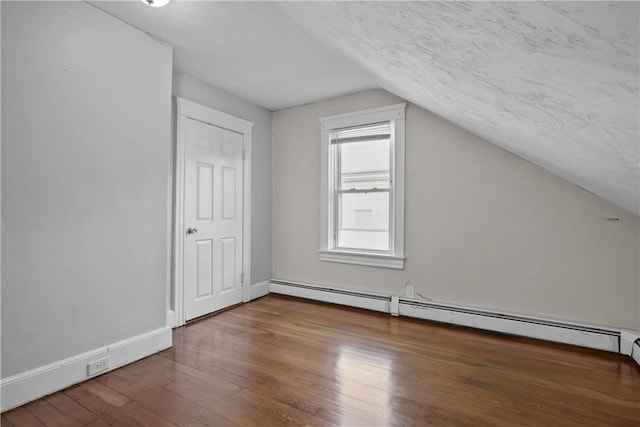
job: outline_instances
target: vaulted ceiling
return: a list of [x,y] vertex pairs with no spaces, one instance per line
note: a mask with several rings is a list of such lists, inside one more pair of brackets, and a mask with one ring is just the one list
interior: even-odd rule
[[640,214],[639,65],[640,11],[638,2],[297,2],[192,2],[175,0],[164,8],[150,8],[139,2],[91,2],[95,6],[174,46],[174,68],[198,79],[267,108],[275,110],[372,88],[382,88],[433,112],[499,146],[542,167],[636,214]]

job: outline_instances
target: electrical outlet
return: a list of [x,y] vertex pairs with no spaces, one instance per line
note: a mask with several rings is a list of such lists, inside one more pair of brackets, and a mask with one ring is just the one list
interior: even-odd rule
[[415,298],[415,286],[411,284],[407,284],[405,287],[405,296],[408,298]]
[[110,357],[108,356],[90,363],[87,366],[87,376],[93,376],[97,374],[108,370],[110,366]]

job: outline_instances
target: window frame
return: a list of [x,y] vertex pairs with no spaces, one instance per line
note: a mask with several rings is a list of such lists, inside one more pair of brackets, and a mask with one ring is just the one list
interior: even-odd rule
[[[382,107],[335,115],[320,118],[321,126],[321,186],[320,259],[324,261],[371,266],[398,269],[403,269],[405,259],[404,248],[405,148],[405,116],[406,102]],[[332,158],[331,133],[337,130],[375,124],[389,121],[391,127],[390,150],[390,189],[389,193],[390,217],[389,231],[390,235],[390,252],[341,249],[337,248],[337,218],[338,212],[336,188],[337,171]]]

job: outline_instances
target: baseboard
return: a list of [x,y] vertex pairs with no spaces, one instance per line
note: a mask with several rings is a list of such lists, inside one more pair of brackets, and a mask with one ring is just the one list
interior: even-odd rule
[[630,355],[635,362],[640,366],[640,339],[638,339],[633,343],[632,347],[632,351]]
[[[402,298],[394,296],[350,291],[341,289],[280,280],[271,280],[269,286],[270,292],[383,312],[398,315],[510,334],[570,344],[585,347],[614,352],[620,352],[620,330],[616,330],[538,318],[527,317],[503,313],[479,310],[470,308]],[[640,359],[640,348],[637,355]]]
[[620,353],[626,355],[631,356],[633,351],[633,347],[634,343],[640,339],[640,331],[626,330],[620,330],[621,337],[620,335]]
[[103,358],[109,357],[109,369],[96,375],[104,373],[135,361],[170,347],[172,343],[172,336],[170,327],[165,327],[78,355],[44,366],[0,380],[1,388],[1,411],[3,412],[73,385],[89,378],[87,365]]
[[580,346],[613,352],[619,352],[620,346],[620,332],[613,330],[551,320],[478,310],[461,307],[404,299],[400,299],[400,315],[462,326],[515,335]]
[[389,296],[344,290],[314,285],[276,280],[269,281],[269,291],[274,293],[304,298],[348,306],[389,313],[389,306],[391,298]]
[[268,280],[263,282],[255,283],[250,286],[249,295],[249,300],[252,300],[260,297],[265,296],[269,293],[269,284]]

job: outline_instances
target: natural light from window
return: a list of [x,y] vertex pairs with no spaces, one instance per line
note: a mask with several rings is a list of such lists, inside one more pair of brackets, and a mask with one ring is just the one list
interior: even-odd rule
[[338,196],[339,215],[337,241],[337,248],[367,250],[388,252],[390,248],[389,236],[390,204],[390,147],[388,139],[365,141],[338,144],[337,148],[339,161],[339,188],[337,192]]
[[391,406],[390,395],[393,390],[391,375],[393,360],[388,354],[370,349],[362,349],[348,345],[341,348],[335,373],[336,377],[336,383],[340,385],[341,425],[362,425],[363,417],[367,417],[368,425],[379,425],[383,426],[390,425]]
[[406,104],[397,104],[321,118],[321,231],[320,259],[326,261],[400,269],[404,268],[404,119]]

